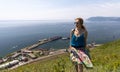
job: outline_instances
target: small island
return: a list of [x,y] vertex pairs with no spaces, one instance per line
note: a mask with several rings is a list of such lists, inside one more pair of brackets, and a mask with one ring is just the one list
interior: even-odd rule
[[98,16],[94,17],[91,17],[85,20],[90,21],[120,21],[120,17],[107,17]]

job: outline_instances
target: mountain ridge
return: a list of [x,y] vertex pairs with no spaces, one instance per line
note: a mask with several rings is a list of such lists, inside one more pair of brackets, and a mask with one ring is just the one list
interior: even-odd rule
[[97,16],[95,17],[90,17],[87,19],[85,20],[90,21],[120,21],[120,17],[105,17],[101,16]]

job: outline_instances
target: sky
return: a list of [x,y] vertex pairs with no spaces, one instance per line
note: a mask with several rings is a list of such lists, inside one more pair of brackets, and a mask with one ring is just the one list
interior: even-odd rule
[[115,16],[120,17],[120,0],[0,0],[0,20],[47,20],[64,19],[73,19],[77,17],[81,17],[85,19],[93,16],[107,16],[107,17],[111,16]]

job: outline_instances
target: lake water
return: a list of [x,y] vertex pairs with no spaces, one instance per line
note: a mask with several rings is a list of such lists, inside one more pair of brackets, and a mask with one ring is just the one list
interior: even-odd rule
[[[67,22],[59,21],[0,21],[0,56],[4,56],[10,53],[15,51],[20,50],[20,49],[35,43],[39,41],[38,40],[45,38],[54,37],[52,36],[57,36],[68,37],[70,33],[71,29],[75,28],[75,26],[73,22],[71,21],[65,21]],[[120,38],[120,22],[85,22],[85,25],[88,31],[88,43],[92,43],[90,42],[95,41],[97,43],[104,43],[115,40]],[[64,48],[68,48],[69,44],[69,40],[57,40],[43,45],[38,47],[39,48],[52,48],[57,49]]]

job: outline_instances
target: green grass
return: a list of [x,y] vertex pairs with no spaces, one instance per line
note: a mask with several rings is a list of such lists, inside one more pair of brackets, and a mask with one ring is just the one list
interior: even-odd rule
[[[84,67],[84,71],[87,72],[120,72],[120,40],[118,40],[116,41],[110,42],[105,44],[101,46],[91,50],[90,52],[92,59],[93,65],[94,63],[94,68],[92,69],[85,69]],[[63,54],[58,56],[51,57],[53,58],[48,58],[44,60],[31,63],[17,68],[13,70],[1,71],[4,72],[75,72],[75,70],[74,66],[71,62],[69,58],[69,54],[65,53],[67,54]]]
[[48,58],[44,60],[31,63],[17,68],[13,70],[6,70],[2,72],[74,72],[72,71],[74,70],[70,71],[73,67],[72,63],[70,61],[68,56],[70,55],[67,54],[64,54],[60,55]]
[[120,72],[120,40],[118,40],[116,41],[110,42],[105,44],[101,46],[96,48],[97,49],[94,49],[91,51],[92,61],[94,64],[94,69],[93,70],[98,68],[98,70],[101,70],[96,72]]

